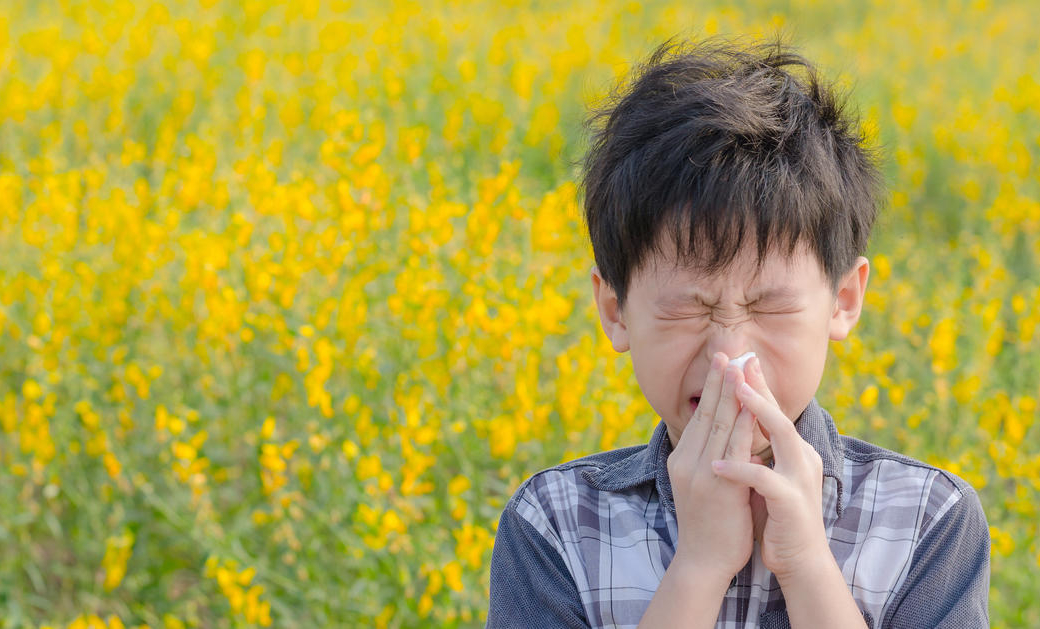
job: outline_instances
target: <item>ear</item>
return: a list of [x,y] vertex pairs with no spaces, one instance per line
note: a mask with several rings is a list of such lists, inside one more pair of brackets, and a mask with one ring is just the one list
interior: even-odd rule
[[615,351],[622,353],[629,350],[629,343],[628,332],[623,313],[618,307],[618,302],[616,294],[612,287],[606,282],[600,273],[597,266],[593,266],[591,273],[591,277],[595,299],[599,313],[601,324]]
[[861,313],[869,272],[869,262],[865,257],[859,256],[852,267],[841,279],[838,284],[833,313],[831,318],[829,335],[831,340],[844,340],[857,322]]

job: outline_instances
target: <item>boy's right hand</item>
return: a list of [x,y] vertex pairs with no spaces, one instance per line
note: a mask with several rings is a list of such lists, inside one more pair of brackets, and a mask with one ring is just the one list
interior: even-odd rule
[[740,408],[735,391],[744,381],[743,371],[731,365],[725,354],[715,353],[698,406],[667,461],[678,525],[678,539],[673,562],[681,562],[684,568],[706,578],[727,583],[749,561],[753,548],[753,528],[749,488],[717,476],[712,469],[711,461],[722,458],[743,462],[754,461],[750,453],[754,418],[749,410]]

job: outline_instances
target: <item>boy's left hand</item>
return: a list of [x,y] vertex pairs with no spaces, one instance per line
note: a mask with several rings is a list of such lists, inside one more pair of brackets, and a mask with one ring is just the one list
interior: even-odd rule
[[762,537],[763,564],[782,582],[804,570],[815,569],[821,556],[831,556],[822,514],[822,460],[814,448],[799,435],[793,423],[772,400],[768,399],[745,383],[738,388],[737,397],[753,414],[768,433],[775,463],[772,469],[761,464],[729,460],[712,462],[712,467],[717,475],[752,488],[765,500],[767,515]]

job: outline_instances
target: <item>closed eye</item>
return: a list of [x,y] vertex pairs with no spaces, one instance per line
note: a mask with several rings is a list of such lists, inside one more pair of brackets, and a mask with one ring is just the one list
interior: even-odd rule
[[658,316],[657,318],[663,320],[681,320],[695,318],[706,318],[711,316],[710,311],[705,311],[701,312],[673,313]]
[[796,314],[803,311],[801,309],[792,309],[788,310],[753,310],[751,311],[754,316],[778,316]]

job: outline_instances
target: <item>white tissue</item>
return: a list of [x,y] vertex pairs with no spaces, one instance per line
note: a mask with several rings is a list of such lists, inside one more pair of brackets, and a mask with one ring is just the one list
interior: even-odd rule
[[730,361],[730,364],[735,366],[742,370],[743,370],[746,363],[749,359],[755,356],[755,352],[748,352]]

